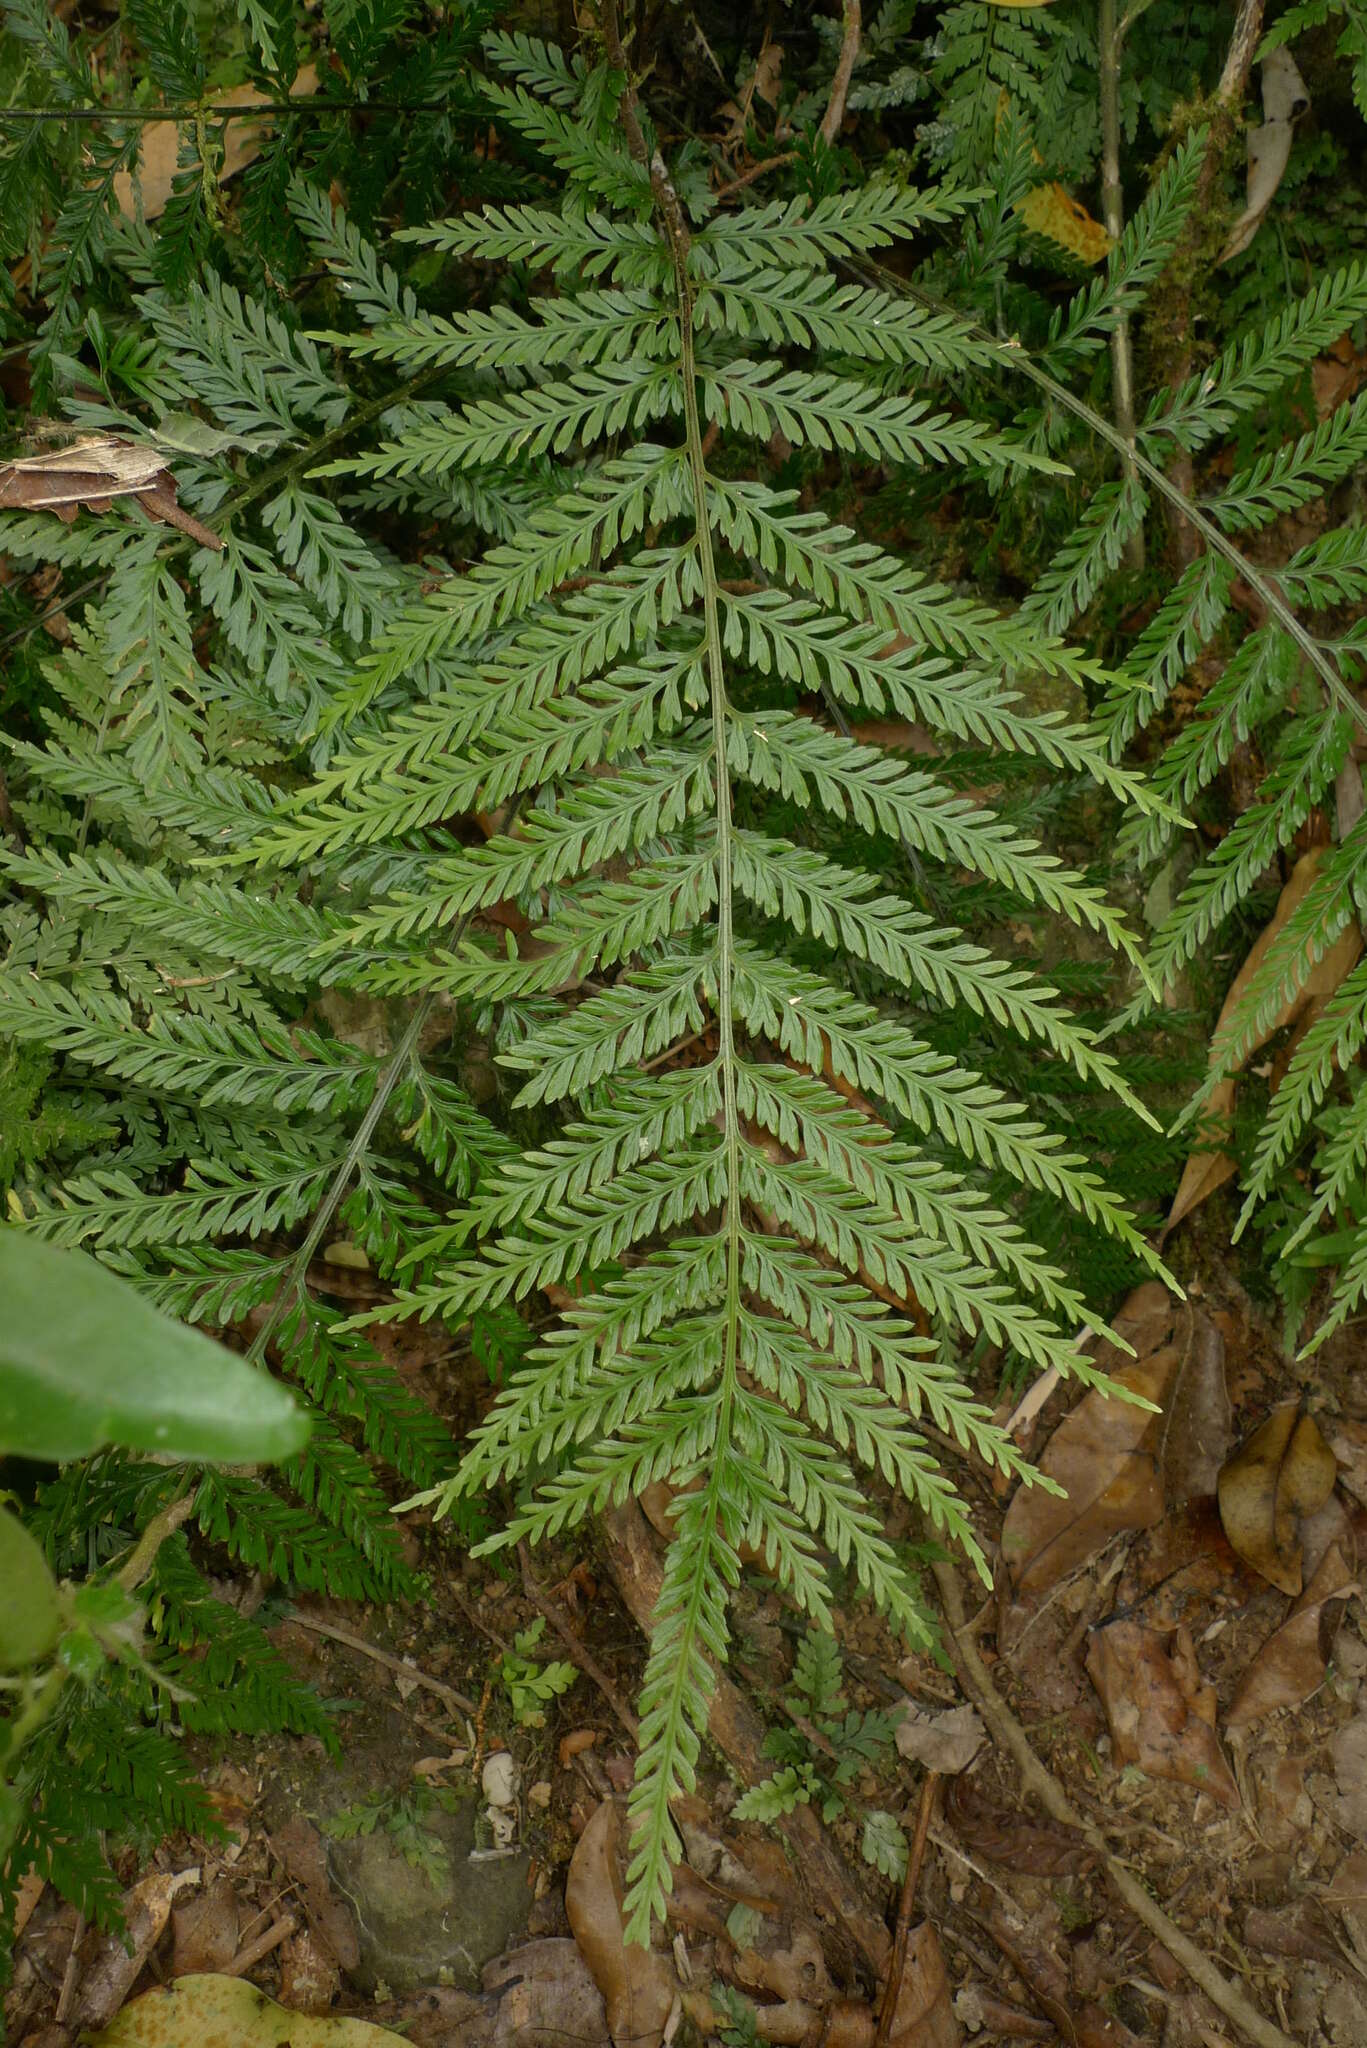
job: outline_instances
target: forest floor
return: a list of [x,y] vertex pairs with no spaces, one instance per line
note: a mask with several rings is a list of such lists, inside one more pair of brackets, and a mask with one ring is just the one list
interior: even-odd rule
[[[1313,1418],[1301,1404],[1311,1368],[1294,1365],[1221,1249],[1216,1203],[1182,1234],[1183,1303],[1150,1284],[1121,1313],[1136,1359],[1108,1358],[1160,1413],[1058,1387],[1015,1420],[1021,1441],[1071,1495],[997,1492],[981,1468],[959,1472],[999,1575],[992,1594],[940,1559],[924,1572],[928,1603],[963,1597],[968,1615],[948,1658],[907,1654],[849,1588],[836,1616],[839,1657],[819,1657],[770,1583],[752,1569],[734,1607],[734,1645],[697,1791],[679,1809],[688,1860],[654,1951],[623,1946],[620,1895],[636,1692],[668,1498],[618,1512],[586,1545],[475,1562],[420,1515],[407,1536],[432,1585],[424,1604],[367,1611],[303,1599],[271,1631],[292,1665],[338,1707],[339,1760],[310,1738],[220,1745],[202,1758],[225,1839],[173,1838],[125,1870],[133,1953],[85,1928],[53,1894],[31,1889],[8,2010],[11,2042],[55,2048],[125,2007],[110,2042],[294,2043],[294,2048],[363,2048],[348,2013],[425,2048],[538,2048],[761,2039],[815,2048],[911,2048],[1055,2039],[1076,2048],[1229,2048],[1246,2038],[1354,2048],[1367,2041],[1367,1663],[1356,1574],[1367,1547],[1367,1398],[1360,1332],[1345,1329],[1315,1357]],[[480,1400],[474,1369],[415,1332],[385,1334],[406,1376],[463,1432]],[[1108,1877],[1108,1850],[1270,2031],[1206,1992]],[[786,1761],[811,1797],[778,1826],[733,1815],[743,1790]],[[1093,1836],[1057,1818],[1023,1784],[1020,1736]],[[225,1979],[320,2018],[320,2032],[289,2031],[275,2006],[221,2009]],[[912,1895],[896,1881],[885,1815],[924,1839]],[[905,1505],[888,1502],[892,1540],[922,1544]],[[860,1853],[883,1842],[883,1875]],[[180,1987],[127,2007],[148,1986]],[[228,1588],[249,1607],[262,1587]]]

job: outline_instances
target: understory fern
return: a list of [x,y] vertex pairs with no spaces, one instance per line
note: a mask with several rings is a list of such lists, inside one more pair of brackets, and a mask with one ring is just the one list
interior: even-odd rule
[[[914,1644],[931,1628],[869,1493],[888,1486],[983,1566],[965,1507],[922,1425],[1013,1474],[1021,1458],[967,1385],[961,1353],[973,1339],[1090,1379],[1076,1336],[1095,1310],[1020,1213],[1071,1214],[1151,1270],[1157,1261],[1099,1172],[998,1075],[944,1047],[961,1026],[1143,1118],[1115,1056],[1039,968],[970,937],[951,907],[992,900],[1085,929],[1142,979],[1138,947],[1100,888],[966,788],[952,757],[1019,758],[1132,807],[1151,836],[1170,821],[1084,720],[1030,707],[1036,677],[1093,694],[1121,685],[1061,639],[1063,595],[1011,613],[948,589],[773,479],[782,446],[891,477],[1056,478],[1049,440],[954,409],[944,395],[995,362],[970,322],[849,279],[843,264],[964,219],[966,195],[884,181],[837,195],[715,209],[694,151],[667,168],[621,71],[510,34],[489,38],[489,112],[560,184],[406,231],[390,263],[308,178],[288,186],[289,217],[324,282],[326,324],[312,329],[215,272],[167,283],[134,225],[112,237],[148,343],[132,382],[82,375],[66,409],[80,429],[155,444],[218,549],[169,537],[126,504],[61,530],[39,513],[2,516],[6,553],[102,582],[48,673],[45,730],[14,741],[0,1035],[51,1061],[52,1138],[15,1165],[14,1209],[31,1230],[92,1250],[182,1317],[239,1327],[319,1411],[310,1445],[274,1476],[195,1472],[194,1527],[249,1567],[347,1597],[414,1592],[372,1458],[410,1498],[467,1520],[500,1488],[515,1498],[487,1547],[550,1536],[664,1478],[678,1496],[643,1692],[628,1913],[637,1939],[661,1910],[679,1845],[670,1802],[692,1784],[742,1551],[752,1549],[818,1630],[832,1627],[832,1559]],[[561,1314],[526,1350],[459,1463],[441,1428],[377,1352],[380,1325],[417,1316],[477,1330],[544,1293]],[[213,1640],[246,1659],[176,1549],[158,1579],[169,1661]],[[349,1316],[313,1260],[329,1227],[393,1294]],[[512,1099],[487,1116],[463,1092],[453,1049],[470,1032],[496,1047]],[[161,1502],[159,1471],[115,1458],[106,1477],[128,1533]],[[99,1521],[83,1472],[41,1503],[52,1530]],[[866,718],[931,732],[943,754],[923,761],[853,731]],[[444,552],[413,562],[370,535],[432,531]]]
[[[514,1110],[563,1110],[559,1131],[508,1161],[405,1255],[418,1272],[383,1316],[443,1316],[451,1326],[550,1286],[565,1309],[480,1425],[455,1479],[418,1496],[443,1510],[513,1481],[520,1501],[488,1547],[548,1536],[664,1477],[679,1494],[644,1686],[628,1911],[638,1939],[661,1908],[679,1845],[669,1803],[691,1784],[742,1547],[752,1545],[800,1609],[830,1627],[829,1551],[912,1641],[928,1641],[927,1622],[867,1500],[866,1466],[981,1561],[962,1503],[916,1425],[921,1417],[1009,1471],[1021,1461],[914,1318],[1007,1342],[1033,1363],[1088,1374],[1072,1339],[1086,1304],[975,1178],[990,1170],[1086,1215],[1149,1256],[1100,1178],[987,1079],[938,1053],[901,1017],[842,985],[836,957],[864,962],[870,985],[916,1007],[980,1013],[1091,1082],[1124,1092],[1112,1060],[1039,974],[984,949],[869,873],[764,829],[766,791],[899,842],[909,858],[988,878],[1135,953],[1100,891],[931,773],[844,734],[844,710],[922,720],[949,739],[1032,754],[1133,797],[1134,786],[1085,727],[1027,709],[1011,684],[1027,669],[1097,681],[1092,665],[1037,628],[953,595],[756,476],[753,447],[772,438],[892,464],[1052,465],[912,393],[919,376],[976,360],[966,333],[839,279],[831,264],[953,214],[952,194],[875,185],[848,196],[709,214],[705,194],[645,158],[644,118],[613,80],[520,37],[487,44],[518,84],[492,88],[496,106],[567,174],[565,203],[462,215],[409,238],[458,259],[502,259],[557,278],[558,294],[438,321],[403,309],[339,345],[373,363],[504,366],[504,386],[405,422],[373,452],[329,465],[350,483],[441,487],[517,455],[559,466],[516,534],[386,622],[331,717],[338,748],[319,777],[243,841],[260,875],[316,877],[305,932],[324,975],[359,991],[506,1005],[502,1062],[523,1080]],[[817,947],[825,970],[796,967],[773,942],[778,928]],[[670,1048],[707,1034],[711,1057],[676,1066]],[[475,811],[486,837],[443,826]],[[501,941],[480,922],[517,912]]]

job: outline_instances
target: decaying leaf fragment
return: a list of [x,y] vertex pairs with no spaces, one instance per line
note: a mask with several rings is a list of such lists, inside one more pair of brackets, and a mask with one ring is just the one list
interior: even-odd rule
[[962,2036],[954,2013],[950,1986],[938,1936],[930,1922],[923,1922],[910,1930],[898,1999],[889,2034],[889,2048],[959,2048]]
[[29,510],[48,510],[70,525],[81,507],[98,512],[107,511],[116,498],[132,498],[151,519],[171,525],[214,551],[222,551],[223,539],[176,504],[176,482],[160,450],[109,435],[92,435],[0,464],[0,507]]
[[1091,1390],[1057,1428],[1038,1462],[1041,1471],[1065,1489],[1062,1497],[1023,1486],[1013,1498],[1004,1521],[1001,1546],[1015,1593],[1036,1596],[1094,1556],[1117,1532],[1156,1525],[1166,1508],[1212,1488],[1228,1441],[1229,1410],[1224,1377],[1223,1343],[1212,1321],[1190,1305],[1179,1306],[1159,1282],[1148,1282],[1135,1289],[1115,1318],[1115,1329],[1139,1355],[1130,1361],[1112,1344],[1099,1347],[1095,1362],[1121,1387],[1151,1408]]
[[1302,1563],[1298,1523],[1324,1506],[1333,1490],[1337,1468],[1333,1453],[1314,1420],[1294,1401],[1278,1407],[1229,1460],[1219,1476],[1218,1494],[1221,1520],[1232,1547],[1246,1563],[1285,1593],[1298,1596],[1302,1588]]
[[1120,1617],[1093,1630],[1085,1665],[1106,1710],[1116,1761],[1135,1764],[1149,1776],[1193,1785],[1232,1809],[1241,1804],[1238,1790],[1215,1733],[1216,1701],[1214,1689],[1201,1680],[1190,1635],[1183,1627],[1169,1633]]
[[1341,1602],[1359,1589],[1337,1544],[1331,1546],[1282,1626],[1263,1645],[1245,1672],[1225,1720],[1228,1727],[1240,1727],[1280,1708],[1299,1706],[1323,1683]]
[[1091,266],[1104,261],[1112,245],[1109,233],[1058,181],[1051,181],[1035,187],[1018,202],[1015,210],[1028,229],[1061,247],[1080,263]]
[[1289,162],[1296,122],[1311,106],[1308,91],[1289,50],[1283,44],[1270,51],[1260,66],[1264,122],[1248,130],[1246,208],[1234,226],[1218,261],[1225,263],[1250,245],[1278,189]]

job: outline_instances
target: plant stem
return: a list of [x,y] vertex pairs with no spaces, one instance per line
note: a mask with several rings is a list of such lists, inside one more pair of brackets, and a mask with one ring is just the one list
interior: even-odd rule
[[[1102,139],[1102,203],[1104,224],[1113,244],[1118,243],[1124,228],[1123,197],[1120,168],[1119,78],[1122,33],[1117,23],[1116,0],[1099,0],[1099,90]],[[1115,425],[1132,451],[1135,443],[1135,418],[1133,360],[1128,312],[1121,312],[1111,333]],[[1145,565],[1145,544],[1142,526],[1124,542],[1123,558],[1126,568],[1141,573]],[[1125,461],[1125,473],[1132,481],[1136,475],[1132,452]]]
[[843,38],[826,110],[821,125],[821,133],[828,146],[835,146],[844,119],[849,88],[860,49],[862,23],[861,0],[843,0]]

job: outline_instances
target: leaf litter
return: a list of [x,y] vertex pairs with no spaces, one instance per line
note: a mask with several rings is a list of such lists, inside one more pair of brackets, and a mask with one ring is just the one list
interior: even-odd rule
[[[1155,2040],[1153,2000],[1128,1980],[1170,1983],[1107,1892],[1095,1854],[1082,1835],[1030,1812],[971,1705],[931,1659],[905,1657],[869,1616],[837,1614],[846,1689],[868,1680],[897,1727],[893,1778],[852,1780],[850,1814],[832,1825],[802,1808],[791,1836],[728,1818],[727,1776],[705,1773],[678,1815],[687,1847],[664,1933],[649,1952],[626,1947],[621,1920],[621,1857],[631,1749],[611,1715],[563,1715],[544,1732],[438,1728],[434,1701],[419,1691],[402,1704],[428,1731],[414,1750],[448,1749],[443,1775],[542,1782],[565,1889],[552,1882],[532,1937],[487,1967],[473,1995],[442,1988],[360,2005],[335,1952],[356,1938],[348,1907],[332,1892],[321,1838],[303,1814],[272,1829],[269,1866],[249,1829],[250,1794],[230,1792],[237,1862],[205,1860],[202,1888],[177,1896],[158,1965],[175,1978],[150,1998],[145,1964],[123,2015],[152,2027],[201,1979],[238,2012],[259,1991],[275,2048],[330,2048],[400,2037],[420,2048],[665,2048],[678,2037],[719,2044],[736,2011],[751,2012],[762,2039],[804,2048],[873,2048],[882,1998],[874,1920],[893,1920],[897,1891],[859,1864],[866,1814],[884,1809],[906,1825],[923,1770],[949,1778],[928,1855],[889,2038],[890,2048],[961,2048],[965,2040],[1057,2038],[1095,2048]],[[1367,1430],[1330,1406],[1309,1423],[1237,1313],[1146,1283],[1115,1321],[1136,1355],[1101,1349],[1101,1368],[1143,1394],[1153,1409],[1087,1391],[1047,1438],[1041,1462],[1072,1489],[1066,1501],[1026,1489],[1007,1505],[1002,1578],[1014,1611],[1039,1623],[1019,1654],[1002,1635],[996,1653],[1034,1740],[1160,1897],[1213,1899],[1262,1833],[1295,1885],[1283,1898],[1251,1886],[1231,1925],[1264,1976],[1313,1968],[1332,1991],[1334,1954],[1366,1936],[1363,1874],[1343,1845],[1367,1833],[1367,1712],[1344,1722],[1333,1637],[1356,1593],[1355,1494]],[[765,1733],[724,1680],[714,1738],[742,1785],[773,1767],[758,1760]],[[1223,2038],[1215,2011],[1178,1971],[1164,1995],[1192,2043]],[[1258,1503],[1244,1519],[1264,1532],[1249,1559],[1226,1531],[1216,1494]],[[516,1629],[511,1588],[489,1586],[488,1627],[504,1637]],[[1256,1566],[1265,1549],[1284,1578],[1298,1560],[1302,1590],[1284,1593]],[[597,1590],[571,1610],[576,1631],[600,1626],[604,1601]],[[1320,1750],[1284,1756],[1305,1715],[1323,1732]],[[1228,1382],[1255,1428],[1233,1453]],[[284,1935],[241,1975],[236,1966],[285,1917]],[[1077,1688],[1059,1713],[1045,1685],[1074,1673]],[[835,1906],[832,1871],[845,1859],[846,1907]],[[194,2011],[194,2039],[212,2040],[210,2017]],[[979,1525],[995,1512],[984,1481]],[[789,1656],[780,1626],[768,1654]],[[1336,1451],[1346,1486],[1332,1487]]]

